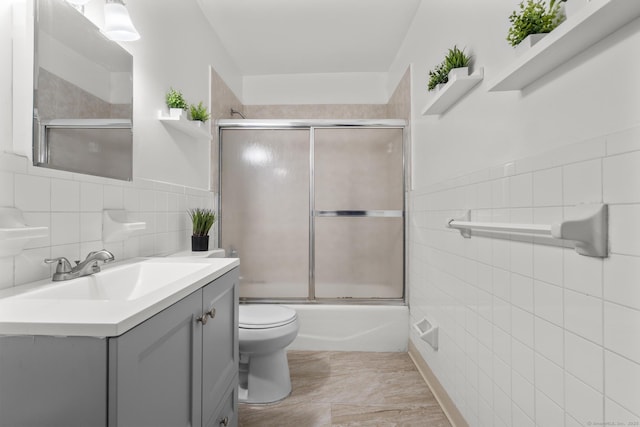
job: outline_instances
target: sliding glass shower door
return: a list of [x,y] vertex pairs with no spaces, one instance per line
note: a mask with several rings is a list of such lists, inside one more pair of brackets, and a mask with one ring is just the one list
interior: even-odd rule
[[252,299],[329,301],[402,299],[404,295],[404,186],[403,127],[341,127],[269,128],[220,128],[220,245],[228,254],[240,256],[240,296]]
[[309,166],[310,146],[308,130],[259,129],[222,129],[221,134],[221,168],[220,247],[226,249],[228,256],[237,256],[241,258],[240,274],[241,296],[255,298],[307,298],[309,286],[309,224],[310,170]]
[[403,208],[404,203],[402,130],[378,128],[348,128],[326,129],[315,129],[314,138],[314,192],[315,196],[314,247],[315,267],[314,271],[315,293],[316,298],[403,298],[403,249],[404,245]]

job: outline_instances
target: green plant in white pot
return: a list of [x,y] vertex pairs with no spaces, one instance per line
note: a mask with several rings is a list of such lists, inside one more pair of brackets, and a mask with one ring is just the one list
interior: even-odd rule
[[204,105],[200,101],[198,105],[191,104],[189,108],[191,120],[196,121],[205,122],[211,118],[206,106],[202,106]]
[[167,105],[169,109],[170,117],[180,117],[188,105],[181,92],[172,88],[166,93],[165,100]]
[[519,12],[515,11],[508,17],[511,24],[508,33],[507,40],[513,47],[522,46],[530,47],[538,41],[548,33],[555,29],[564,19],[564,14],[561,10],[560,5],[564,0],[551,0],[548,9],[545,0],[527,0],[520,3],[519,8]]
[[469,75],[469,68],[471,60],[471,57],[465,54],[464,51],[459,49],[454,44],[454,47],[448,51],[444,61],[445,66],[448,71],[447,75],[449,80],[451,80],[456,76],[460,77]]
[[215,222],[216,218],[215,212],[209,209],[196,208],[188,210],[188,213],[192,221],[192,251],[207,251],[209,246],[209,231]]
[[436,66],[433,70],[429,71],[429,75],[428,90],[431,91],[442,85],[446,84],[450,79],[454,79],[454,76],[458,77],[469,75],[469,66],[471,61],[471,57],[465,54],[463,50],[458,49],[455,45],[453,48],[449,49],[444,61]]

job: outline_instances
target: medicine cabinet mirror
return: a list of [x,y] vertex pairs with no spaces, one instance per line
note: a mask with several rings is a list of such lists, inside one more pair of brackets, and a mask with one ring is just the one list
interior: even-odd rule
[[115,42],[108,40],[92,22],[65,0],[34,0],[35,33],[34,76],[33,164],[38,166],[124,180],[132,180],[132,136],[133,60],[131,55]]

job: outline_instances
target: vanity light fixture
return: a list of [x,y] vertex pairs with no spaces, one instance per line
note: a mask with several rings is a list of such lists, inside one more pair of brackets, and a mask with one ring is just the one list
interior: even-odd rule
[[140,35],[134,26],[127,10],[124,4],[123,0],[105,0],[104,13],[105,25],[103,33],[110,39],[116,41],[134,41],[140,39]]

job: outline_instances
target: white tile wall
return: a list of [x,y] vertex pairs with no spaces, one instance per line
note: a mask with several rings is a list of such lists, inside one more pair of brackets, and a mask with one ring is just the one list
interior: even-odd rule
[[604,405],[603,394],[593,389],[570,374],[565,373],[566,397],[566,412],[570,415],[582,425],[588,425],[589,422],[595,425],[602,425],[604,418]]
[[554,169],[542,170],[533,174],[533,206],[558,206],[562,205],[562,168],[552,168]]
[[636,256],[640,256],[640,221],[637,220],[640,216],[640,204],[635,204],[631,205],[611,205],[609,209],[610,220],[609,237],[611,251],[616,254],[623,254]]
[[14,177],[13,173],[7,172],[0,172],[0,206],[14,206]]
[[572,205],[582,203],[598,203],[602,202],[602,175],[601,160],[597,159],[568,165],[563,168],[563,205]]
[[[411,195],[410,264],[409,290],[412,321],[416,322],[425,315],[440,325],[440,348],[436,353],[413,333],[411,338],[472,426],[575,426],[640,422],[640,280],[640,127],[565,147],[535,158],[519,160],[413,191]],[[464,240],[457,231],[447,230],[442,224],[470,209],[473,220],[549,224],[572,216],[577,204],[608,202],[610,255],[605,259],[578,256],[568,243],[539,238],[477,236]]]
[[616,255],[608,259],[604,263],[604,296],[606,300],[627,305],[636,309],[640,309],[640,288],[637,284],[640,277],[640,257]]
[[604,159],[604,169],[605,175],[604,188],[605,202],[610,203],[636,203],[640,202],[640,170],[637,166],[640,161],[640,151],[636,151],[615,156]]
[[[640,400],[640,365],[630,360],[609,351],[605,351],[605,363],[604,367],[605,373],[605,390],[607,397],[636,416],[640,417],[637,410]],[[604,417],[607,418],[606,412]]]
[[533,419],[535,418],[535,389],[534,384],[515,372],[512,377],[512,393],[513,403],[521,410],[525,413],[528,418]]
[[[188,208],[203,207],[214,208],[214,194],[208,191],[135,178],[133,182],[124,182],[38,168],[28,165],[25,158],[9,154],[0,154],[0,206],[16,207],[22,210],[26,222],[31,225],[49,227],[49,236],[30,241],[23,253],[14,257],[0,258],[0,289],[50,277],[53,268],[43,263],[44,258],[64,256],[72,260],[81,259],[90,251],[105,248],[113,252],[117,260],[141,256],[161,255],[187,249],[190,243],[191,228],[187,213]],[[126,209],[134,219],[147,222],[147,229],[122,242],[102,243],[102,209]],[[216,241],[212,232],[211,243]]]

